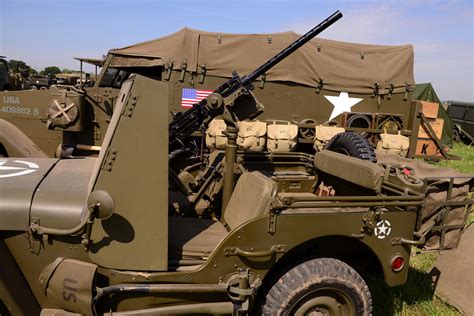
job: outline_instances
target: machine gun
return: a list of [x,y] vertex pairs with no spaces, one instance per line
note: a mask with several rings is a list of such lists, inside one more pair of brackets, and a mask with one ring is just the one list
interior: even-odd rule
[[236,122],[246,119],[251,119],[259,115],[263,110],[263,106],[256,100],[251,91],[253,88],[252,82],[258,78],[317,35],[342,17],[342,13],[336,11],[332,15],[309,31],[265,63],[251,73],[241,77],[234,71],[232,78],[220,86],[211,94],[206,98],[197,103],[190,109],[182,113],[178,113],[169,125],[169,142],[170,158],[172,158],[176,152],[180,151],[177,145],[182,145],[186,139],[195,131],[202,127],[206,127],[214,117],[221,115],[228,125],[235,126]]
[[[234,188],[235,182],[234,166],[236,162],[237,152],[236,142],[238,129],[237,122],[247,119],[251,119],[263,112],[263,107],[252,94],[253,87],[252,82],[258,78],[328,27],[342,17],[341,12],[337,11],[287,47],[248,75],[241,77],[234,71],[232,78],[220,86],[206,98],[195,104],[188,111],[178,114],[169,125],[169,161],[181,153],[190,151],[183,143],[192,133],[200,128],[204,129],[214,117],[221,115],[228,127],[224,132],[227,137],[227,143],[225,151],[225,165],[222,204],[222,217]],[[187,196],[188,192],[174,171],[170,167],[170,181]]]

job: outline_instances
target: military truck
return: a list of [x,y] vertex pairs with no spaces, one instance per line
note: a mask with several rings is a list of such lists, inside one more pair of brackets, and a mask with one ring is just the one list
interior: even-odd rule
[[47,90],[53,84],[53,80],[51,77],[47,76],[37,75],[35,75],[31,77],[31,89],[36,90]]
[[458,141],[462,141],[471,146],[474,142],[474,103],[455,101],[447,101],[445,103],[447,107],[447,111],[449,116],[453,121],[455,125],[453,132],[453,140]]
[[8,63],[5,56],[0,56],[0,91],[5,91],[14,90],[25,89],[29,88],[29,82],[26,78],[26,74],[22,73],[16,73],[12,72],[9,68]]
[[9,69],[8,63],[5,56],[0,56],[0,91],[6,91],[17,90],[30,89],[29,73],[27,71],[20,69]]
[[[379,156],[376,164],[373,150],[359,133],[343,133],[333,139],[331,149],[314,154],[298,150],[294,140],[294,126],[271,121],[264,126],[255,120],[265,109],[252,93],[254,80],[342,16],[338,11],[246,77],[234,76],[188,110],[169,120],[170,82],[133,74],[123,82],[98,156],[69,159],[37,158],[4,158],[0,160],[0,250],[2,261],[0,272],[0,313],[16,315],[105,315],[218,314],[310,315],[316,313],[335,315],[370,315],[372,310],[371,294],[362,276],[365,271],[384,280],[392,287],[406,282],[411,245],[427,246],[431,249],[447,249],[455,247],[464,226],[464,219],[472,200],[467,197],[472,188],[472,178],[445,170],[437,174],[427,172],[422,163],[391,156]],[[181,164],[182,156],[193,150],[188,140],[195,132],[212,123],[222,127],[222,134],[207,132],[209,151],[202,150],[197,164]],[[348,138],[356,147],[346,147]],[[215,147],[224,141],[224,151]]]
[[[266,34],[239,34],[213,33],[185,28],[175,33],[153,40],[109,51],[105,61],[82,58],[78,58],[81,62],[90,62],[103,68],[92,87],[75,88],[60,86],[51,87],[49,95],[41,91],[23,91],[0,93],[0,108],[13,105],[3,102],[3,97],[15,100],[14,113],[0,111],[0,119],[14,125],[38,147],[46,156],[53,157],[61,143],[58,153],[63,152],[63,156],[74,155],[78,156],[95,154],[101,145],[122,84],[131,73],[137,73],[147,77],[169,82],[169,111],[174,115],[187,109],[182,96],[187,92],[209,92],[232,77],[232,71],[247,73],[301,36],[293,32]],[[354,44],[317,38],[256,80],[254,95],[267,106],[260,119],[287,120],[299,126],[298,145],[312,147],[316,124],[321,125],[334,121],[345,111],[373,113],[397,114],[403,118],[401,132],[409,129],[406,123],[414,84],[413,69],[413,47],[409,45],[391,46]],[[31,115],[36,108],[38,115]],[[13,155],[4,151],[3,156]]]
[[9,90],[13,89],[10,81],[8,62],[6,61],[4,56],[0,56],[0,91]]

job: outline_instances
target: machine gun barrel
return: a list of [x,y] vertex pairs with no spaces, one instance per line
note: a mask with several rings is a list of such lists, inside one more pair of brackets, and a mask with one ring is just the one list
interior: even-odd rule
[[316,26],[287,47],[262,65],[251,73],[247,75],[242,78],[242,82],[244,85],[248,85],[266,72],[306,43],[338,20],[344,15],[338,10],[325,20]]

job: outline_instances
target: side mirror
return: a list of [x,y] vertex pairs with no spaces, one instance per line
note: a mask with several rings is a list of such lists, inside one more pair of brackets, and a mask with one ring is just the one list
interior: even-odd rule
[[100,190],[96,190],[91,193],[88,198],[88,206],[93,208],[93,213],[96,218],[101,219],[106,219],[112,216],[115,210],[115,203],[111,195],[106,191]]

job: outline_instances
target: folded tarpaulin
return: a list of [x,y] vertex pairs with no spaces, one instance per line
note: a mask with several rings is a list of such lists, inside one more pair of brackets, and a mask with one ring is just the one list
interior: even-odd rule
[[443,299],[463,312],[467,316],[474,316],[474,301],[472,297],[474,290],[474,225],[469,225],[464,232],[457,249],[453,251],[442,253],[438,259],[434,267],[431,269],[430,274],[433,278],[436,294]]
[[[426,182],[425,198],[421,213],[421,225],[420,229],[426,234],[426,243],[422,246],[426,250],[451,249],[456,247],[460,238],[467,214],[470,212],[473,204],[472,196],[474,188],[474,174],[469,174],[463,173],[447,168],[438,168],[420,160],[409,159],[400,157],[400,156],[377,151],[377,161],[382,164],[395,166],[401,168],[408,167],[413,169],[414,174],[409,176]],[[448,210],[444,202],[462,202],[461,205],[451,205]],[[440,228],[445,227],[444,241],[442,240]],[[453,179],[451,193],[449,193],[449,189],[451,178]],[[444,224],[441,222],[445,216]],[[450,197],[448,200],[448,193]]]
[[[306,44],[276,66],[268,71],[265,81],[287,81],[314,87],[322,82],[322,89],[367,94],[373,93],[377,83],[378,94],[399,93],[404,92],[414,84],[413,66],[414,56],[412,45],[391,46],[355,44],[316,38]],[[126,58],[130,59],[130,67],[136,66],[136,58],[145,59],[152,64],[151,60],[156,59],[179,70],[185,65],[186,71],[199,72],[205,67],[206,75],[230,78],[234,70],[243,75],[249,73],[268,60],[301,36],[293,32],[288,32],[269,34],[232,34],[207,32],[184,28],[176,33],[153,40],[109,51],[113,55],[112,64],[120,64],[123,68],[127,63]]]

